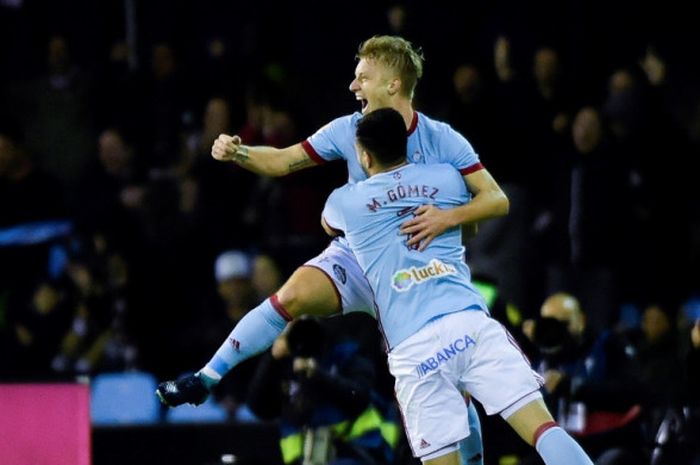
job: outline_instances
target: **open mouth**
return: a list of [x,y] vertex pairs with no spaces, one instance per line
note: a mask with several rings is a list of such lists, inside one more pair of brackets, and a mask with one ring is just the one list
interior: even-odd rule
[[364,113],[367,108],[368,104],[368,100],[364,98],[362,98],[359,94],[355,94],[355,96],[356,100],[360,102],[361,106],[361,112]]

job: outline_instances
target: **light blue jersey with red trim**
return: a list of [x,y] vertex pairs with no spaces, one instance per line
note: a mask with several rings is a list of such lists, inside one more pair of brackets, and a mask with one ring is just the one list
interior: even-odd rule
[[420,252],[406,245],[407,237],[399,235],[400,225],[412,217],[413,212],[422,205],[432,204],[444,210],[468,203],[471,197],[459,172],[447,164],[435,164],[431,166],[408,164],[389,172],[381,173],[354,184],[348,184],[333,191],[326,203],[323,214],[326,223],[332,228],[343,233],[374,292],[378,319],[390,349],[409,336],[415,333],[429,321],[443,315],[464,310],[480,310],[488,312],[484,299],[471,282],[470,271],[463,258],[464,254],[460,227],[452,228],[434,239],[424,251]]
[[[483,168],[470,143],[460,134],[445,123],[434,120],[419,112],[414,112],[413,120],[408,132],[407,158],[410,163],[425,164],[448,163],[465,175]],[[318,163],[335,160],[346,160],[348,167],[348,182],[352,184],[367,178],[359,163],[355,147],[356,124],[363,116],[359,111],[352,114],[337,118],[324,126],[302,143],[307,154]]]

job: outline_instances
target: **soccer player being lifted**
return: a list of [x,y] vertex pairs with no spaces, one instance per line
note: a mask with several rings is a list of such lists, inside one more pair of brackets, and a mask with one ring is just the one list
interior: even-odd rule
[[[220,135],[212,147],[212,156],[219,161],[231,161],[250,171],[267,176],[280,176],[335,160],[345,160],[348,168],[348,184],[354,184],[367,178],[355,151],[355,131],[357,122],[363,115],[380,108],[393,108],[401,115],[406,129],[408,162],[418,164],[449,163],[460,173],[466,188],[472,195],[471,201],[444,209],[435,207],[428,198],[401,227],[401,234],[411,234],[409,245],[424,249],[438,236],[459,225],[475,227],[478,222],[507,214],[509,205],[506,195],[482,164],[469,142],[447,124],[436,121],[413,109],[414,90],[423,70],[423,56],[407,41],[397,36],[375,36],[362,43],[357,54],[358,61],[350,89],[362,106],[361,111],[334,119],[303,142],[284,148],[244,145],[238,136]],[[269,348],[290,320],[304,314],[324,316],[361,311],[374,315],[374,299],[369,285],[351,249],[343,238],[336,238],[320,255],[310,260],[296,270],[278,291],[248,313],[235,327],[209,362],[194,375],[179,380],[161,383],[157,393],[166,405],[175,406],[185,403],[202,403],[214,385],[236,364]],[[465,447],[465,454],[476,459],[470,463],[481,464],[481,446],[478,419],[473,404],[468,403],[475,432]]]

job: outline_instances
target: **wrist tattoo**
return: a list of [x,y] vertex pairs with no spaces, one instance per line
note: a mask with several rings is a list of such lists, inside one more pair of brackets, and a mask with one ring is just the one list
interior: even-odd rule
[[249,153],[249,148],[246,146],[241,146],[243,145],[239,146],[235,153],[234,152],[233,160],[238,163],[246,163],[250,160]]

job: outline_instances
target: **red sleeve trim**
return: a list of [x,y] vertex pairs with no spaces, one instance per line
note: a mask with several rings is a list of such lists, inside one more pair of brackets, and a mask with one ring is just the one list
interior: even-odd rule
[[327,162],[327,160],[323,159],[316,151],[313,147],[308,140],[303,140],[305,141],[301,142],[302,147],[311,159],[318,164],[323,164]]
[[544,432],[554,427],[558,426],[558,424],[554,421],[550,421],[544,423],[537,428],[533,436],[533,445],[537,445],[537,442]]
[[466,168],[460,169],[459,172],[464,176],[475,172],[484,169],[483,163],[479,162]]
[[418,112],[414,111],[411,123],[409,127],[407,132],[407,136],[411,136],[416,129],[418,124]]
[[288,322],[293,320],[293,318],[279,301],[277,296],[278,295],[274,294],[270,297],[270,301],[274,309]]

